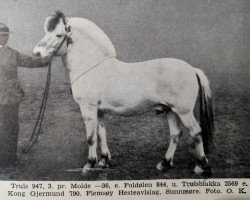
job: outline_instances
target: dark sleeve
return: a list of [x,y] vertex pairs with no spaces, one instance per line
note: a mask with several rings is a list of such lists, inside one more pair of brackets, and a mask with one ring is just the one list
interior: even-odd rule
[[44,61],[40,58],[36,58],[23,54],[19,52],[17,52],[17,65],[21,67],[32,68],[38,68],[45,67],[49,64],[46,62],[42,62]]

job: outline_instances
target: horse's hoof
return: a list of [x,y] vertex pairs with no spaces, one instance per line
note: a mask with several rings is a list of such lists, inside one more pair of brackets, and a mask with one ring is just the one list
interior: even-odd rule
[[161,162],[159,163],[158,163],[156,168],[160,171],[163,171],[164,167],[163,169],[162,162]]
[[98,164],[99,167],[103,169],[108,168],[109,168],[111,167],[111,163],[110,158],[106,155],[101,155],[101,158]]
[[111,168],[112,166],[111,167],[111,162],[112,161],[108,160],[101,159],[98,164],[99,168],[105,169],[106,168]]
[[82,175],[86,175],[91,169],[96,167],[97,159],[93,159],[91,160],[89,159],[83,168],[82,173]]
[[84,169],[84,167],[81,173],[81,175],[85,176],[86,175],[89,173],[90,169]]
[[209,168],[208,168],[202,173],[202,177],[203,176],[206,178],[210,178],[212,175],[212,171],[210,165]]
[[212,171],[210,166],[208,166],[204,169],[197,165],[194,170],[193,173],[196,175],[203,176],[205,178],[210,178],[212,174]]
[[103,169],[108,168],[110,167],[108,163],[102,161],[101,160],[98,164],[99,167]]
[[198,160],[198,162],[196,166],[195,167],[193,172],[197,175],[200,175],[206,178],[210,178],[212,174],[212,171],[210,166],[205,158],[202,160]]
[[83,167],[81,175],[82,173],[82,175],[86,175],[90,172],[91,168],[91,167],[88,163]]
[[173,168],[171,160],[167,160],[164,158],[161,162],[157,164],[157,169],[161,171],[168,171],[168,170]]

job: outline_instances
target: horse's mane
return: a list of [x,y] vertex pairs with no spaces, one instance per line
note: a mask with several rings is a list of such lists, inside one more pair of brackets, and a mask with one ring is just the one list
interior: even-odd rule
[[66,24],[66,19],[65,15],[60,11],[59,10],[55,11],[55,14],[51,15],[48,19],[46,24],[46,28],[48,32],[52,32],[60,21],[60,19],[62,19],[64,24]]
[[96,24],[89,20],[84,18],[67,18],[68,21],[70,26],[72,27],[72,31],[76,28],[80,29],[85,36],[86,37],[90,40],[97,46],[99,47],[99,49],[103,51],[103,53],[109,56],[114,57],[116,56],[116,52],[114,47],[110,39],[109,38]]

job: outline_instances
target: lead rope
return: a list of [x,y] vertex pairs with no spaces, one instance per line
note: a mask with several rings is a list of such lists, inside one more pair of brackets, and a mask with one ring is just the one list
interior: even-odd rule
[[[28,153],[31,149],[36,143],[41,132],[41,128],[42,124],[47,101],[48,97],[50,84],[51,80],[51,61],[48,66],[48,69],[46,82],[42,100],[42,102],[37,120],[32,132],[28,145],[26,147],[22,152],[24,154]],[[72,42],[70,37],[71,35],[71,30],[70,26],[64,28],[67,33],[63,39],[60,45],[54,50],[53,54],[59,50],[62,46],[65,41],[67,40],[67,47],[71,41]]]
[[97,67],[104,62],[110,59],[114,58],[116,57],[107,57],[107,58],[101,61],[95,65],[91,68],[81,74],[71,82],[71,86],[80,78],[87,73]]
[[47,77],[44,91],[43,95],[42,102],[37,120],[32,132],[31,136],[29,140],[29,142],[25,149],[24,149],[22,153],[25,154],[29,152],[31,148],[35,145],[41,132],[41,128],[43,120],[44,114],[46,107],[46,105],[48,97],[50,85],[51,79],[51,61],[48,67]]

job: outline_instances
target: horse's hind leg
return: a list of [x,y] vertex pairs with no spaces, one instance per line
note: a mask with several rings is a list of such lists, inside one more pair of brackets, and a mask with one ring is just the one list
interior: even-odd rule
[[179,120],[176,114],[172,112],[169,112],[167,115],[169,126],[171,138],[169,146],[164,158],[159,164],[158,162],[157,169],[159,170],[163,170],[165,171],[173,167],[173,160],[174,154],[176,150],[180,135],[181,135],[181,130],[179,124]]
[[99,112],[98,115],[98,128],[97,133],[98,139],[100,143],[101,151],[101,157],[99,163],[98,162],[99,167],[105,168],[110,167],[111,163],[111,155],[107,144],[106,131],[105,125],[104,122],[104,118],[103,113]]
[[203,174],[206,176],[211,176],[211,168],[208,164],[208,161],[205,155],[204,150],[202,138],[201,134],[201,129],[194,116],[192,112],[190,111],[191,112],[181,113],[177,113],[184,126],[187,128],[195,144],[196,151],[197,155],[197,164],[194,170],[195,173],[198,174]]

